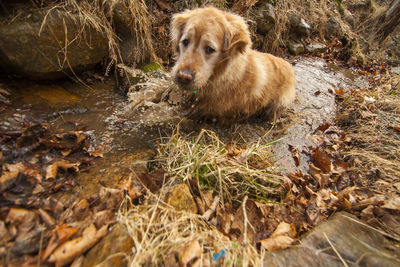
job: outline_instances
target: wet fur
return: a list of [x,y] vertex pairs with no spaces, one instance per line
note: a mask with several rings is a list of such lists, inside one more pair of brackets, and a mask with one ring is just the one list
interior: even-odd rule
[[[251,49],[252,44],[246,22],[239,16],[210,7],[190,10],[174,15],[171,24],[171,34],[172,44],[177,61],[172,70],[172,77],[178,81],[179,71],[184,70],[194,74],[194,80],[189,84],[182,85],[182,88],[198,92],[193,95],[196,99],[195,112],[201,116],[216,118],[222,123],[231,122],[247,118],[256,114],[264,114],[271,116],[278,108],[285,107],[295,99],[295,77],[294,72],[290,64],[282,59],[266,53],[262,53]],[[216,51],[209,56],[205,51],[205,46],[211,46]],[[181,43],[184,39],[189,40],[189,45],[185,46]]]

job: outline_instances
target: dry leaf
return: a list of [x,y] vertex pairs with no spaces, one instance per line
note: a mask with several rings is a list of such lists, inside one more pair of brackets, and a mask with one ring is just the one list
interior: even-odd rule
[[2,192],[4,191],[14,183],[15,183],[16,180],[19,174],[19,171],[14,171],[10,172],[5,172],[1,175],[0,180],[0,192]]
[[198,241],[199,240],[194,240],[188,244],[185,248],[182,254],[181,261],[182,266],[193,266],[193,264],[201,258],[202,250],[202,249]]
[[400,198],[398,197],[392,196],[390,197],[384,201],[384,205],[382,205],[382,208],[393,210],[395,210],[399,211],[400,209]]
[[329,156],[328,153],[317,148],[314,151],[311,158],[316,167],[320,168],[323,172],[327,173],[331,172],[332,168],[332,164]]
[[55,230],[58,240],[58,241],[60,244],[66,241],[67,240],[77,232],[79,230],[76,228],[70,227],[66,225],[62,224],[64,225],[57,226]]
[[98,231],[94,225],[92,224],[84,230],[82,237],[77,238],[66,242],[60,246],[53,252],[48,261],[56,264],[56,266],[62,266],[72,261],[81,255],[99,241],[102,237],[106,235],[108,231],[108,226],[106,225],[101,228]]
[[270,251],[274,251],[284,249],[291,245],[295,240],[288,236],[284,235],[277,235],[279,236],[274,236],[260,241],[262,247],[267,250]]
[[289,149],[292,155],[292,157],[295,163],[295,165],[297,168],[300,164],[300,154],[298,150],[296,149],[291,145],[289,145]]
[[6,218],[5,221],[7,224],[11,224],[17,227],[18,233],[19,236],[23,235],[29,232],[33,229],[37,222],[37,216],[35,212],[29,210],[17,208],[11,208],[8,213]]
[[38,212],[41,218],[46,225],[50,227],[53,227],[56,223],[55,219],[49,214],[44,210],[43,209],[39,209]]
[[65,171],[69,170],[67,169],[72,169],[76,172],[79,171],[79,164],[77,163],[71,163],[65,160],[60,160],[53,163],[46,168],[46,179],[50,179],[51,178],[55,179],[57,175],[59,167]]
[[53,234],[50,239],[46,248],[43,252],[41,258],[41,262],[45,261],[58,246],[59,244],[57,237],[55,234]]

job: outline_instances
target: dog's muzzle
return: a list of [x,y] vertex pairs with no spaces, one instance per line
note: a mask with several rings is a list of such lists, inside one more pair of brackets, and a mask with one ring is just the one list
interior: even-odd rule
[[194,80],[195,76],[193,72],[189,70],[179,70],[176,75],[176,80],[178,84],[184,87],[190,86],[191,84]]

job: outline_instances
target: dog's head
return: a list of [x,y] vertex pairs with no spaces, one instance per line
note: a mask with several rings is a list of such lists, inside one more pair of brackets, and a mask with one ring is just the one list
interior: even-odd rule
[[190,10],[174,15],[171,24],[171,37],[176,63],[172,70],[172,75],[176,83],[187,89],[198,89],[206,85],[207,83],[224,64],[228,64],[229,61],[240,53],[245,53],[251,47],[251,41],[246,23],[240,16],[225,12],[212,7]]

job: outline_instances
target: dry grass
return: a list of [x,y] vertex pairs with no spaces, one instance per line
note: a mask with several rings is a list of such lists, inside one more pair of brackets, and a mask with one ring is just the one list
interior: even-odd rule
[[264,50],[275,53],[279,47],[286,46],[286,42],[289,38],[290,30],[290,25],[289,18],[290,14],[295,14],[304,19],[312,26],[313,34],[318,36],[320,40],[324,40],[325,28],[328,19],[328,15],[333,13],[328,7],[328,1],[324,0],[324,1],[313,0],[309,1],[301,0],[303,1],[289,1],[285,0],[283,1],[275,1],[276,22],[275,27],[270,31],[272,31],[266,39],[263,45]]
[[120,46],[120,41],[115,31],[113,23],[113,14],[118,4],[123,5],[123,9],[128,12],[130,20],[130,28],[136,42],[132,48],[135,49],[133,55],[133,62],[140,62],[146,59],[146,55],[150,55],[150,60],[156,60],[157,58],[154,52],[151,36],[151,23],[146,4],[144,0],[127,0],[123,1],[117,0],[111,0],[107,1],[99,0],[90,1],[86,0],[82,1],[74,0],[64,0],[48,9],[42,24],[42,28],[46,26],[52,27],[46,24],[47,17],[53,10],[63,10],[78,15],[78,20],[73,16],[70,18],[75,20],[75,24],[80,26],[81,30],[74,40],[67,40],[62,51],[67,50],[68,45],[79,38],[85,37],[85,30],[88,26],[105,35],[108,41],[109,51],[109,62],[106,69],[106,74],[109,72],[112,66],[118,63],[124,63],[121,55]]
[[203,129],[196,138],[189,140],[178,133],[178,129],[166,143],[160,145],[158,149],[158,159],[171,176],[185,181],[195,179],[200,189],[205,188],[212,189],[220,194],[221,201],[241,200],[246,195],[255,199],[266,202],[275,201],[279,200],[283,193],[282,183],[285,178],[277,172],[270,159],[271,156],[269,148],[270,144],[261,144],[261,141],[255,143],[249,144],[244,148],[239,148],[233,145],[225,145],[213,131]]
[[[197,257],[197,266],[262,266],[264,250],[258,251],[254,246],[250,245],[245,233],[243,243],[239,244],[220,232],[216,226],[209,222],[207,216],[183,211],[178,211],[166,203],[162,199],[165,184],[156,195],[148,192],[142,205],[133,206],[127,198],[118,215],[118,221],[126,226],[130,235],[134,242],[134,252],[129,258],[132,266],[169,266],[177,263],[185,265],[182,261],[183,255],[188,254],[194,257],[195,252],[188,250],[189,245],[198,242],[200,248]],[[244,148],[224,144],[213,131],[203,129],[197,136],[191,138],[180,135],[179,128],[158,147],[158,155],[156,159],[165,169],[168,174],[169,182],[178,180],[199,188],[203,190],[214,190],[219,197],[220,205],[224,207],[224,203],[239,199],[245,207],[248,197],[267,202],[277,201],[283,193],[282,182],[285,178],[277,173],[270,161],[270,155],[269,144],[253,143]],[[222,251],[225,255],[216,261],[213,257]],[[243,225],[249,225],[244,207],[244,212]],[[192,184],[194,180],[197,186]]]
[[[260,266],[262,261],[262,252],[258,252],[252,245],[240,245],[234,242],[217,230],[217,228],[204,220],[201,215],[186,212],[178,211],[162,202],[159,197],[150,194],[143,205],[135,206],[130,211],[122,210],[118,216],[118,220],[126,226],[130,235],[134,242],[134,251],[132,257],[130,258],[131,266],[169,266],[178,261],[182,261],[182,254],[191,252],[185,251],[189,244],[193,242],[198,242],[200,246],[199,266],[209,266],[217,264],[223,266]],[[224,250],[225,256],[217,262],[213,261],[213,255]]]
[[400,133],[400,100],[397,94],[400,93],[394,89],[399,87],[399,78],[387,76],[382,83],[376,85],[368,90],[361,92],[355,92],[352,96],[345,99],[340,105],[339,122],[347,134],[351,141],[345,153],[354,165],[350,170],[354,177],[362,186],[374,189],[377,192],[382,193],[395,192],[394,184],[400,182]]

